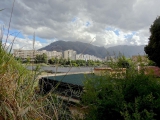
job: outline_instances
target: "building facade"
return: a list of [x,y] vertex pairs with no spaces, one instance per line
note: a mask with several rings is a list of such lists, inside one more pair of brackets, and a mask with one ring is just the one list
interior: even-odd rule
[[76,56],[76,60],[85,60],[85,61],[89,60],[98,61],[96,60],[101,61],[103,60],[93,55],[85,54],[77,54]]
[[40,51],[34,50],[26,50],[14,49],[13,52],[14,57],[25,59],[30,58],[32,60],[34,60],[37,54],[38,55],[42,55],[43,53],[46,54],[48,59],[55,58],[59,58],[57,59],[63,58],[67,60],[84,60],[86,61],[91,60],[95,61],[99,60],[97,61],[101,61],[103,60],[93,55],[85,54],[76,54],[76,51],[72,50],[65,50],[62,55],[62,52],[52,51],[48,51],[44,50]]
[[13,52],[14,57],[25,59],[30,58],[32,60],[34,60],[37,54],[38,55],[42,55],[44,52],[47,56],[49,60],[50,59],[54,57],[55,58],[56,57],[57,58],[61,58],[62,56],[62,52],[52,51],[48,51],[44,50],[40,51],[32,50],[24,50],[14,49]]
[[76,51],[72,50],[66,50],[65,52],[64,50],[63,58],[67,60],[76,60]]

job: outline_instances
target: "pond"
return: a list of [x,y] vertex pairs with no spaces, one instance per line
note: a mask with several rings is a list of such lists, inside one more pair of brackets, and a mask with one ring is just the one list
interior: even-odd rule
[[[53,73],[57,72],[61,73],[72,72],[92,72],[94,68],[92,67],[59,67],[45,66],[41,66],[40,71],[52,71]],[[27,66],[27,69],[30,70],[37,68],[36,67],[36,66],[31,67],[33,66]]]

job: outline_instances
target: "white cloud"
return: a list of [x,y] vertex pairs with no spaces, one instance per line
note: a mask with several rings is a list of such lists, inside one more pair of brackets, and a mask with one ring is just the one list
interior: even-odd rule
[[[37,36],[41,38],[46,40],[46,43],[42,43],[37,43],[37,47],[40,47],[40,44],[43,46],[56,40],[61,40],[80,41],[89,43],[95,37],[97,38],[93,40],[93,44],[102,46],[109,45],[109,46],[123,44],[136,44],[134,45],[146,44],[148,43],[149,33],[149,27],[160,13],[159,0],[125,0],[121,1],[113,0],[102,0],[98,1],[94,0],[50,0],[52,1],[39,0],[37,3],[37,0],[16,0],[10,29],[14,29],[19,31],[23,31],[24,36],[31,36],[35,31]],[[0,8],[7,8],[0,12],[0,21],[2,21],[7,27],[9,22],[12,6],[12,2],[6,0],[4,1],[0,1]],[[113,29],[106,31],[108,27]],[[16,44],[22,45],[22,42]],[[119,32],[118,36],[115,32]],[[137,34],[133,34],[134,31]],[[126,38],[127,35],[130,38]],[[30,44],[30,42],[26,42]]]
[[[28,38],[24,39],[16,37],[18,38],[16,38],[13,36],[9,36],[7,40],[7,44],[6,41],[6,37],[8,36],[4,36],[3,39],[3,44],[5,45],[6,42],[6,46],[11,46],[13,42],[13,49],[25,49],[26,50],[33,49],[33,40],[32,40]],[[35,44],[34,49],[38,49],[42,47],[44,45],[38,41],[35,41]]]

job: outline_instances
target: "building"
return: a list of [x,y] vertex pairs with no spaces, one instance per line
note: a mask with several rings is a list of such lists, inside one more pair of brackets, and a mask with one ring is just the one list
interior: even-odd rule
[[87,60],[98,61],[102,61],[102,59],[97,57],[93,55],[85,54],[76,54],[76,51],[72,50],[65,50],[62,55],[62,52],[52,51],[48,51],[44,50],[40,51],[34,50],[26,50],[14,49],[13,51],[13,55],[18,58],[26,59],[29,58],[32,60],[34,60],[37,54],[38,55],[42,55],[44,53],[47,55],[48,59],[55,58],[59,58],[57,59],[63,58],[67,60],[82,60],[89,61]]
[[85,60],[84,57],[84,55],[82,54],[76,54],[76,60]]
[[31,60],[31,61],[35,59],[36,55],[42,55],[44,52],[47,56],[49,60],[50,59],[54,57],[59,58],[63,57],[62,56],[62,52],[52,51],[48,51],[44,50],[40,51],[32,50],[26,50],[14,49],[13,51],[13,55],[16,57],[24,59],[30,58]]
[[102,59],[97,57],[93,55],[85,54],[77,54],[76,56],[76,60],[83,60],[88,61],[86,60],[98,61],[96,60],[101,61],[102,61]]
[[52,51],[46,51],[45,54],[47,55],[48,59],[54,58],[58,58],[58,59],[62,58],[62,52]]
[[65,52],[64,50],[63,58],[67,60],[76,60],[76,51],[72,50],[66,50]]
[[13,52],[14,57],[25,59],[30,58],[32,61],[34,59],[37,53],[35,54],[36,51],[34,50],[24,50],[14,49]]

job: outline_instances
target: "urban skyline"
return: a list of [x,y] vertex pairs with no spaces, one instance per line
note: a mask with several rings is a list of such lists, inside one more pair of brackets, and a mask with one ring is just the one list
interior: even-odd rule
[[102,61],[102,59],[95,56],[94,55],[84,54],[80,53],[82,54],[77,54],[77,52],[73,50],[66,50],[62,52],[52,51],[48,51],[44,50],[40,51],[34,50],[25,50],[13,49],[13,56],[16,57],[24,59],[31,58],[29,59],[33,59],[37,56],[35,55],[39,55],[46,54],[48,59],[55,58],[61,59],[59,58],[74,60],[91,60],[95,61],[97,60]]

